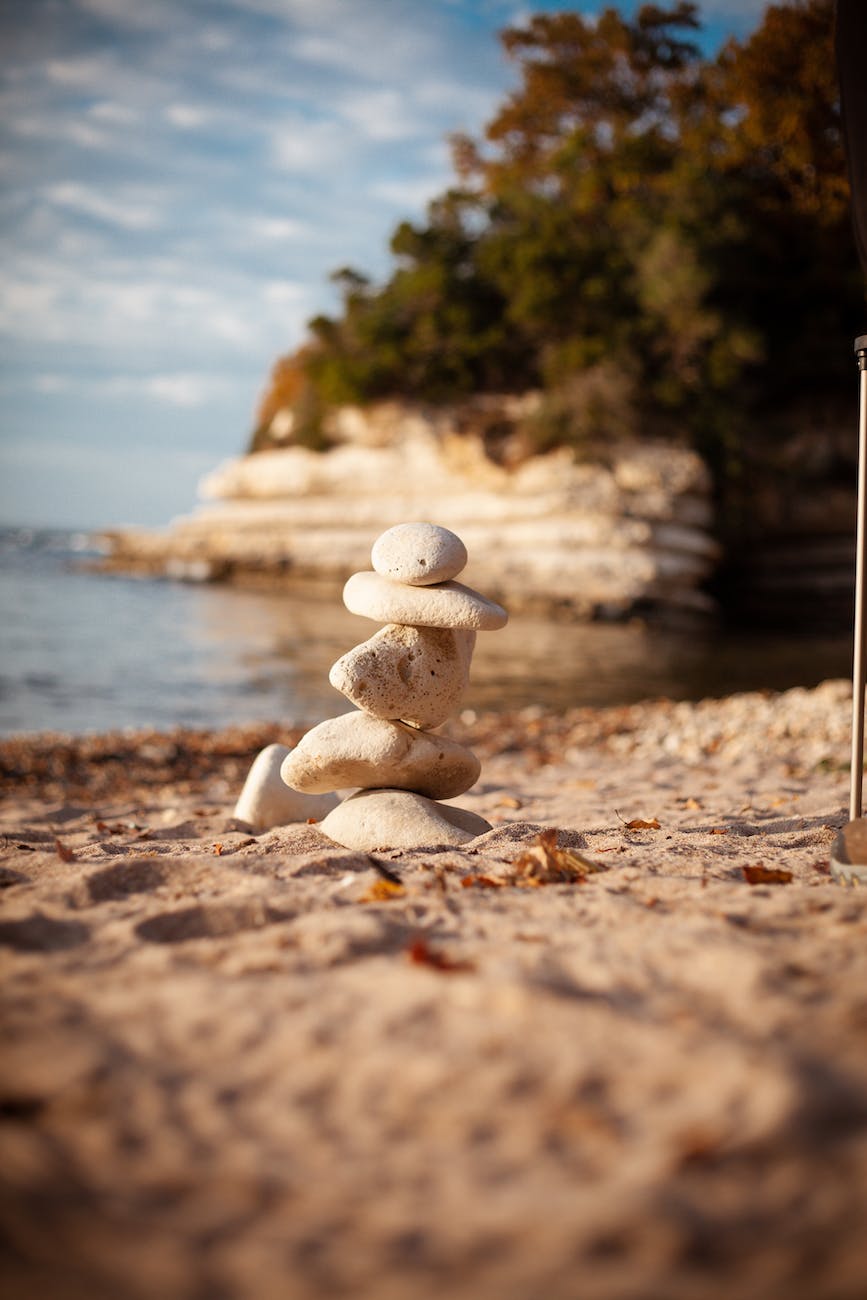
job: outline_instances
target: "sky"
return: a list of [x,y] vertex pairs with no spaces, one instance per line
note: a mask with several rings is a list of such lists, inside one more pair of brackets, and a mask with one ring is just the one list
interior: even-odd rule
[[[0,524],[93,528],[132,524],[161,525],[195,506],[197,481],[221,460],[243,453],[273,362],[303,341],[307,319],[338,307],[329,273],[346,264],[379,278],[389,271],[388,239],[399,220],[423,218],[426,204],[452,179],[447,136],[457,130],[477,134],[518,79],[496,39],[499,30],[536,12],[596,9],[595,3],[523,0],[0,0]],[[745,37],[761,18],[763,0],[704,0],[704,48],[714,51],[728,34]]]

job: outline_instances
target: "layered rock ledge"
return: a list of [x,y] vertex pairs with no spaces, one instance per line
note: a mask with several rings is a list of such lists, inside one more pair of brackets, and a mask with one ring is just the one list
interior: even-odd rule
[[294,447],[259,452],[223,463],[201,482],[202,505],[163,531],[126,530],[107,533],[108,567],[195,580],[344,582],[356,566],[357,556],[386,528],[399,522],[436,518],[463,538],[473,558],[467,580],[500,600],[507,591],[512,608],[563,609],[580,618],[617,618],[641,611],[667,610],[710,611],[713,604],[702,589],[719,561],[708,471],[699,456],[686,449],[656,443],[611,445],[604,464],[580,462],[566,449],[537,456],[511,468],[490,460],[479,437],[459,432],[449,418],[386,404],[368,411],[345,410],[341,426],[344,441],[325,453]]

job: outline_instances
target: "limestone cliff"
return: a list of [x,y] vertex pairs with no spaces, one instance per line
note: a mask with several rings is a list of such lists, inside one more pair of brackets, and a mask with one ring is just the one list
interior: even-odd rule
[[109,535],[111,565],[194,579],[345,580],[382,530],[398,522],[434,519],[461,535],[474,559],[466,580],[515,607],[562,608],[579,617],[620,617],[646,609],[711,610],[712,604],[701,588],[718,563],[708,472],[695,452],[662,444],[617,444],[606,449],[603,463],[580,462],[567,449],[536,456],[510,468],[492,461],[478,436],[460,432],[450,417],[384,404],[363,412],[353,408],[341,412],[338,428],[341,441],[326,453],[296,447],[260,452],[227,462],[207,476],[200,487],[204,503],[164,532],[125,531]]

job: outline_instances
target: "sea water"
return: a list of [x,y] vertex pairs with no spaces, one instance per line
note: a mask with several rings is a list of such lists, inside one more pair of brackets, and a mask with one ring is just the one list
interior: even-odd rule
[[[337,657],[372,634],[376,626],[343,610],[337,590],[327,597],[101,574],[87,567],[98,555],[86,533],[0,528],[0,734],[52,730],[78,733],[127,728],[218,727],[241,722],[310,723],[350,707],[328,683],[328,668]],[[589,625],[515,615],[504,631],[479,635],[465,707],[478,709],[532,705],[548,711],[576,704],[615,704],[664,695],[680,699],[724,694],[733,690],[807,685],[850,674],[851,650],[847,636],[804,637],[664,631],[638,623]]]

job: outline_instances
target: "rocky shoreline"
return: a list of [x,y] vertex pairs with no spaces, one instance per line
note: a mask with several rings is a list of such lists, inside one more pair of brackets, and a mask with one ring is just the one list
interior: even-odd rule
[[579,462],[565,449],[534,457],[512,467],[494,462],[477,435],[457,432],[447,418],[387,405],[364,412],[344,411],[343,441],[325,453],[292,446],[244,456],[215,470],[201,485],[205,503],[165,531],[125,530],[106,533],[106,567],[198,581],[342,584],[379,532],[393,524],[435,518],[463,537],[473,558],[467,580],[517,609],[563,610],[578,618],[622,618],[636,612],[675,611],[707,616],[715,605],[704,589],[719,560],[709,475],[696,453],[664,444],[626,444],[606,449],[605,462]]

